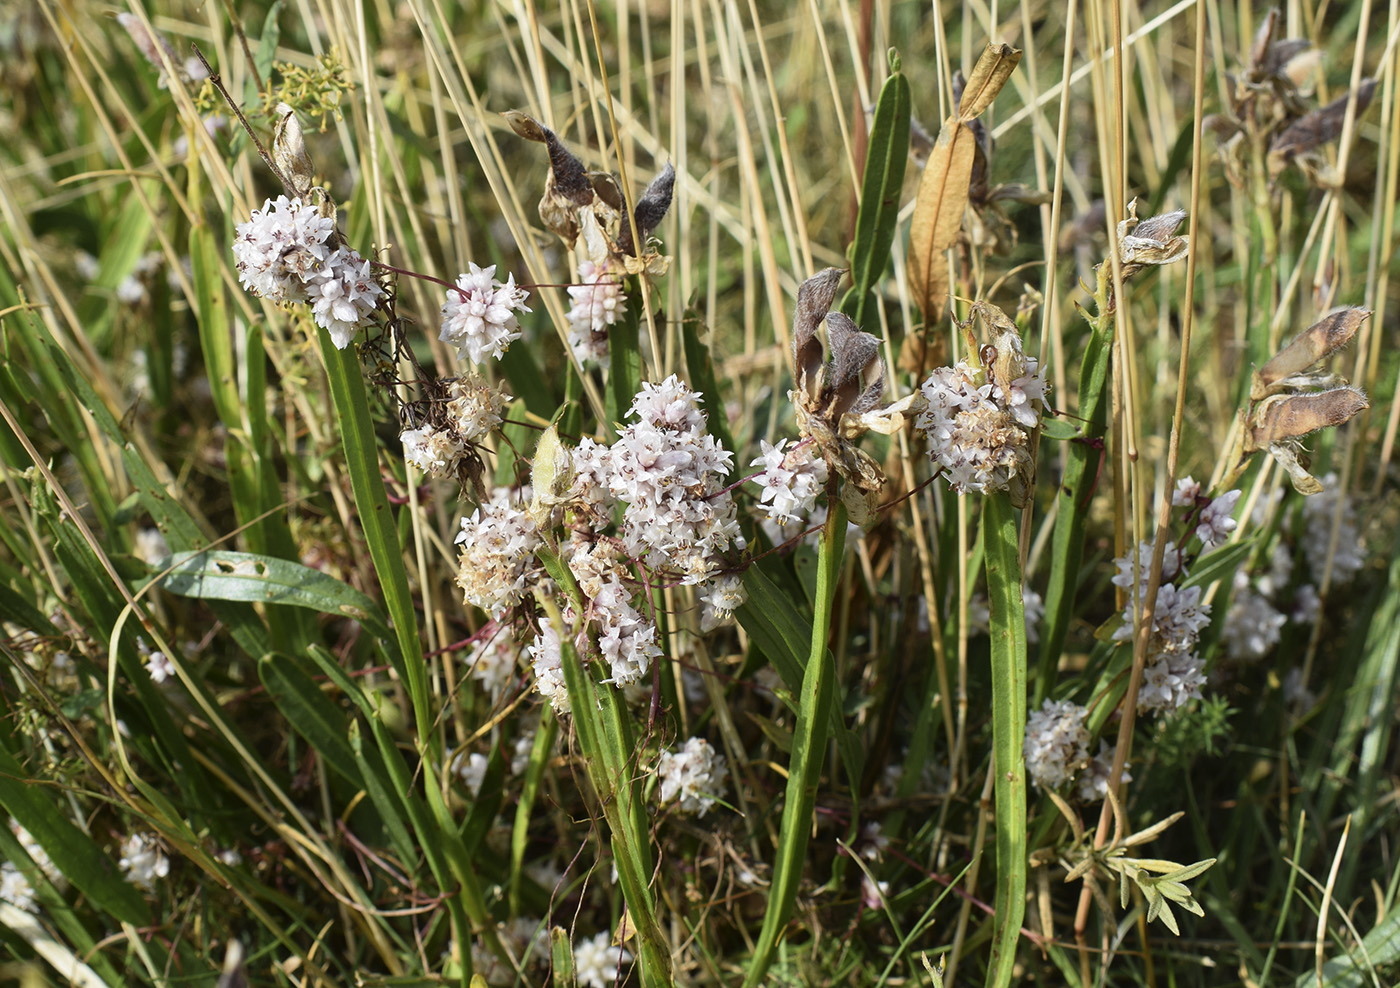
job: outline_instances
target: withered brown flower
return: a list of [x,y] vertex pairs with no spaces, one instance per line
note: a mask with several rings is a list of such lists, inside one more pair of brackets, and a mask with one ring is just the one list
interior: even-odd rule
[[[794,370],[797,387],[791,394],[801,435],[814,439],[829,467],[849,482],[842,495],[854,522],[861,525],[873,511],[885,478],[879,465],[855,443],[867,430],[889,435],[901,427],[905,415],[919,411],[924,399],[916,392],[890,405],[881,406],[884,388],[884,362],[880,355],[880,339],[862,331],[845,314],[829,311],[845,271],[828,267],[800,285],[793,325]],[[824,320],[827,326],[829,357],[816,333]]]

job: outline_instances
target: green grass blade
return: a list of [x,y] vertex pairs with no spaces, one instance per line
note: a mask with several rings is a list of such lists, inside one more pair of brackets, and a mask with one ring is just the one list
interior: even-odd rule
[[262,658],[258,666],[259,677],[290,726],[320,753],[328,765],[354,785],[361,786],[362,782],[354,754],[347,740],[346,717],[295,661],[273,653]]
[[1004,988],[1011,983],[1024,911],[1027,874],[1027,783],[1023,749],[1027,712],[1028,671],[1017,518],[1008,494],[998,493],[984,499],[983,525],[988,591],[991,614],[991,666],[993,730],[996,861],[995,934],[986,985]]
[[1069,444],[1065,472],[1059,487],[1057,513],[1050,556],[1051,568],[1046,590],[1043,630],[1039,647],[1038,668],[1032,703],[1037,708],[1049,694],[1072,617],[1083,553],[1089,509],[1105,454],[1102,444],[1106,433],[1108,368],[1111,349],[1111,323],[1106,329],[1093,321],[1081,369],[1078,412],[1082,419],[1081,439]]
[[835,593],[845,541],[847,514],[843,503],[832,496],[828,518],[819,543],[818,589],[808,657],[802,683],[779,840],[773,864],[772,881],[763,925],[743,984],[747,988],[760,985],[772,961],[777,942],[793,910],[804,866],[817,785],[821,772],[836,689],[834,658],[827,647]]

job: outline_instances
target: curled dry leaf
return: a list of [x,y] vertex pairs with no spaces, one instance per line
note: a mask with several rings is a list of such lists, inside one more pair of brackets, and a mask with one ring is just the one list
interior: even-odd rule
[[945,120],[924,169],[911,222],[908,270],[914,296],[927,324],[937,321],[948,296],[948,271],[944,253],[954,244],[961,228],[977,151],[976,135],[968,124],[985,111],[1009,78],[1021,58],[1021,51],[1004,44],[989,44],[971,73],[958,101],[958,111]]
[[1295,378],[1349,343],[1365,320],[1371,315],[1371,310],[1355,307],[1344,307],[1332,311],[1299,335],[1253,374],[1250,399],[1258,401],[1273,393],[1275,386],[1292,387],[1291,378]]

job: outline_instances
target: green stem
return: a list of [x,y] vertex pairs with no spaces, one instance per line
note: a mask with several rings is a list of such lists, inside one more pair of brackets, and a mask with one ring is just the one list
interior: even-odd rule
[[792,913],[805,861],[817,787],[826,750],[836,676],[834,658],[828,647],[834,597],[844,548],[847,514],[844,504],[834,496],[829,496],[830,510],[819,544],[811,646],[804,674],[795,730],[779,839],[764,923],[743,986],[753,988],[761,983],[772,959],[779,937]]
[[1090,334],[1081,369],[1078,413],[1081,419],[1081,440],[1069,444],[1066,467],[1058,493],[1057,519],[1053,534],[1050,575],[1046,590],[1044,628],[1040,647],[1033,703],[1036,708],[1049,695],[1072,616],[1084,546],[1089,508],[1106,454],[1104,443],[1107,427],[1109,366],[1114,322],[1108,275],[1109,266],[1106,261],[1099,269],[1095,316],[1088,319]]
[[[655,897],[649,884],[653,869],[648,818],[642,799],[637,743],[632,731],[631,718],[618,688],[599,684],[573,645],[572,637],[553,597],[537,591],[537,598],[560,637],[562,669],[571,704],[574,727],[584,758],[588,775],[609,830],[615,864],[630,920],[636,934],[643,988],[670,988],[673,982],[670,947],[657,917]],[[582,612],[581,594],[568,568],[551,548],[539,548],[536,553],[548,572]]]
[[1024,915],[1027,874],[1027,791],[1023,744],[1026,723],[1027,659],[1017,516],[1007,493],[990,495],[984,502],[983,527],[989,602],[991,607],[991,665],[995,784],[996,869],[995,930],[987,986],[1003,988],[1011,983],[1020,929]]

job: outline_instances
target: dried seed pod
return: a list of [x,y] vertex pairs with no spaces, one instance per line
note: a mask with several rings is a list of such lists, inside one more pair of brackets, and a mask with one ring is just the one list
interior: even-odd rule
[[297,116],[293,108],[284,102],[278,104],[276,108],[278,119],[274,133],[272,152],[274,162],[297,197],[305,198],[310,192],[314,183],[314,168],[306,150],[303,132]]
[[516,134],[528,140],[545,144],[550,158],[550,169],[544,194],[539,203],[539,213],[543,223],[571,247],[576,240],[579,233],[578,209],[593,204],[596,194],[590,176],[580,159],[573,155],[552,131],[522,111],[512,110],[502,114]]
[[793,323],[794,372],[797,385],[815,402],[821,386],[821,374],[825,358],[822,344],[815,334],[833,303],[844,271],[838,268],[827,268],[803,282],[799,289]]
[[[801,434],[815,440],[827,465],[855,488],[842,494],[858,525],[873,511],[876,495],[884,483],[884,475],[878,464],[854,443],[867,430],[889,435],[902,425],[904,415],[918,407],[922,397],[917,391],[892,405],[878,408],[884,389],[884,367],[878,338],[860,331],[853,321],[842,313],[829,311],[844,273],[841,269],[831,268],[819,272],[800,286],[793,325],[796,390],[790,392]],[[830,361],[816,332],[825,319],[828,329]]]
[[1299,335],[1254,373],[1251,388],[1251,400],[1259,400],[1268,396],[1275,385],[1302,373],[1349,343],[1361,325],[1371,314],[1371,310],[1355,307],[1344,307],[1332,311]]
[[1168,264],[1184,258],[1189,246],[1189,237],[1173,235],[1186,216],[1185,210],[1176,210],[1139,221],[1136,215],[1136,198],[1128,206],[1129,217],[1119,223],[1117,229],[1122,275],[1125,280],[1146,266]]
[[[638,235],[644,243],[647,236],[660,224],[671,204],[675,179],[675,172],[673,164],[668,162],[635,204],[634,218]],[[638,252],[632,241],[632,224],[623,219],[619,230],[618,247],[621,252],[635,257]]]
[[[1322,145],[1338,138],[1342,130],[1351,93],[1345,93],[1330,103],[1299,118],[1282,131],[1271,144],[1268,155],[1270,177],[1276,176],[1289,162],[1314,151]],[[1357,117],[1364,113],[1374,94],[1376,83],[1375,79],[1366,79],[1358,86],[1355,95]]]
[[1341,426],[1370,405],[1366,395],[1357,388],[1343,387],[1315,393],[1270,396],[1259,403],[1251,417],[1245,439],[1245,452],[1253,452],[1280,442],[1297,439],[1323,428]]

